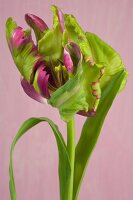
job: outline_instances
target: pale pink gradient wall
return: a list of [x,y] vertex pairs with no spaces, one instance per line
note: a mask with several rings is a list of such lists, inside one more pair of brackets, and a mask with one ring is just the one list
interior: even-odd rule
[[[61,121],[57,110],[51,108],[46,105],[42,105],[29,98],[23,91],[20,85],[19,78],[19,74],[13,62],[6,43],[4,25],[7,18],[11,15],[22,27],[27,27],[24,18],[24,14],[28,12],[41,16],[50,26],[52,22],[52,16],[50,10],[50,5],[55,4],[62,8],[64,12],[73,13],[86,31],[94,32],[110,44],[120,53],[129,72],[128,84],[126,88],[116,99],[110,111],[106,120],[99,140],[90,162],[82,188],[78,200],[133,200],[133,124],[132,120],[133,106],[133,20],[133,0],[83,0],[79,1],[73,0],[54,0],[0,0],[0,90],[0,178],[0,200],[9,200],[8,177],[9,152],[11,143],[21,123],[30,116],[46,116],[54,120],[59,126],[65,137],[65,124]],[[17,144],[14,155],[14,159],[15,179],[16,179],[18,200],[59,200],[57,166],[57,152],[55,140],[49,127],[46,125],[39,125],[22,138],[22,140]],[[84,120],[80,115],[76,117],[78,135],[80,134],[80,130]]]

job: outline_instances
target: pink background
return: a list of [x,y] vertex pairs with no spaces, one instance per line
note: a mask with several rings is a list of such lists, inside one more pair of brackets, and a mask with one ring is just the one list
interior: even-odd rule
[[[133,46],[133,0],[83,0],[79,1],[73,0],[58,0],[54,1],[50,0],[0,0],[0,49],[0,114],[0,200],[9,200],[8,177],[9,152],[11,143],[19,127],[24,120],[32,116],[46,116],[54,120],[59,126],[65,138],[66,135],[65,124],[61,121],[57,110],[46,105],[42,105],[29,98],[23,91],[20,85],[19,78],[19,74],[14,64],[7,46],[5,38],[5,30],[4,25],[7,18],[11,16],[17,21],[20,26],[27,27],[24,18],[24,13],[29,12],[38,15],[44,19],[49,26],[52,22],[52,16],[50,10],[50,5],[55,4],[62,8],[64,12],[74,14],[84,29],[97,34],[115,48],[120,53],[129,72],[128,84],[126,88],[116,99],[107,117],[99,140],[90,162],[82,188],[79,196],[79,200],[133,200],[133,134],[132,130],[133,126],[131,119],[133,111]],[[14,165],[17,190],[18,200],[59,200],[57,168],[57,150],[55,140],[49,127],[45,124],[41,124],[32,130],[19,141],[16,147],[14,155]],[[77,139],[80,133],[81,127],[85,118],[78,116],[76,117],[77,129]]]

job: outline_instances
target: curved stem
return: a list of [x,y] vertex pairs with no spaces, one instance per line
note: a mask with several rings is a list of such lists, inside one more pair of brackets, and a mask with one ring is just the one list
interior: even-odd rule
[[68,192],[68,200],[72,200],[73,198],[73,188],[74,174],[74,170],[75,154],[75,127],[74,118],[72,118],[67,124],[67,148],[70,161],[71,169],[71,173],[69,185]]

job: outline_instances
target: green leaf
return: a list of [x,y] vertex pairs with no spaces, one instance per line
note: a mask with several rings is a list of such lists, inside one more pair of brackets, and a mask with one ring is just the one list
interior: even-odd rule
[[87,165],[88,161],[93,150],[95,146],[99,136],[104,120],[108,112],[117,93],[120,87],[122,82],[126,75],[126,74],[125,70],[122,70],[115,75],[114,75],[112,79],[109,83],[102,91],[102,95],[97,111],[96,116],[91,118],[87,118],[86,122],[84,124],[79,141],[76,147],[75,162],[75,168],[74,183],[74,187],[73,200],[76,200],[79,190]]
[[68,188],[68,184],[71,171],[70,168],[70,164],[68,155],[66,147],[66,145],[60,132],[58,129],[57,125],[53,123],[50,119],[41,117],[43,118],[31,118],[27,120],[23,123],[13,141],[11,148],[10,155],[10,159],[9,172],[10,180],[9,184],[10,188],[11,200],[16,200],[16,192],[14,179],[13,168],[13,164],[12,160],[14,148],[17,142],[26,132],[27,131],[34,126],[43,121],[48,123],[52,129],[55,136],[58,148],[59,158],[59,170],[60,188],[60,196],[61,200],[68,200],[67,196],[68,192],[67,193]]

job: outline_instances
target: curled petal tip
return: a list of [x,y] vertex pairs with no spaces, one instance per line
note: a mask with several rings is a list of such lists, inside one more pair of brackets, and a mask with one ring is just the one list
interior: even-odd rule
[[45,29],[48,29],[48,26],[47,25],[42,19],[35,15],[31,14],[26,14],[25,17],[26,22],[32,27],[32,26],[36,26],[36,28],[37,28],[41,31],[43,32]]
[[56,20],[56,22],[58,17],[58,22],[56,23],[59,23],[61,32],[64,32],[65,27],[64,16],[63,12],[57,7],[57,6],[53,5],[52,4],[51,9],[53,13],[54,17]]
[[64,64],[66,67],[67,71],[71,72],[72,74],[73,70],[73,62],[70,55],[68,51],[64,48]]
[[42,33],[49,28],[48,27],[47,25],[42,19],[35,15],[31,14],[26,14],[25,17],[25,19],[28,25],[32,28],[33,28],[34,31],[38,40],[39,39],[41,38],[41,33]]

